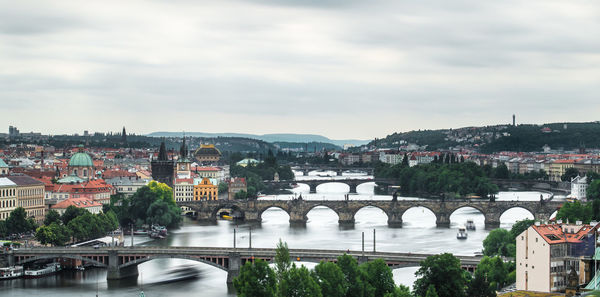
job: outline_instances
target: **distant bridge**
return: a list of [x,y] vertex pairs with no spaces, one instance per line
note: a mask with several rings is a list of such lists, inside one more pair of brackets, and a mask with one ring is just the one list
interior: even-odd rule
[[490,179],[491,182],[497,185],[500,189],[509,190],[540,190],[544,191],[557,192],[570,193],[571,188],[569,182],[562,182],[542,180],[529,180],[507,179]]
[[357,194],[357,186],[364,183],[373,182],[377,184],[385,184],[392,185],[395,183],[395,179],[383,178],[366,178],[362,179],[356,178],[350,178],[348,179],[327,179],[293,180],[271,181],[262,181],[266,185],[273,185],[281,187],[291,187],[299,183],[303,184],[307,184],[310,188],[309,193],[316,193],[316,190],[319,185],[329,183],[344,183],[350,187],[349,193],[353,194]]
[[479,210],[484,216],[486,227],[493,228],[500,226],[500,218],[503,213],[512,208],[522,208],[527,210],[533,215],[535,219],[540,221],[549,220],[551,215],[561,206],[563,202],[553,201],[497,201],[493,202],[486,200],[469,199],[459,200],[396,200],[306,200],[296,199],[294,200],[223,200],[201,201],[186,201],[176,202],[180,206],[185,206],[196,212],[197,219],[201,221],[216,222],[218,212],[222,209],[229,209],[241,214],[247,222],[260,222],[262,213],[266,210],[273,207],[282,209],[289,215],[291,224],[306,224],[308,212],[314,208],[320,206],[328,207],[338,215],[338,224],[343,225],[353,225],[355,221],[355,215],[362,208],[372,206],[380,209],[388,216],[388,226],[393,227],[402,227],[402,216],[408,209],[416,207],[423,207],[431,210],[436,217],[436,225],[449,227],[451,214],[460,208],[469,207]]
[[[271,263],[275,256],[275,249],[269,248],[232,248],[210,247],[111,247],[95,249],[90,247],[73,248],[69,247],[62,248],[58,247],[50,248],[24,248],[7,252],[9,265],[20,265],[38,261],[61,259],[74,259],[83,261],[87,265],[108,268],[107,279],[111,280],[137,276],[138,272],[137,265],[155,259],[168,258],[186,259],[204,263],[223,270],[227,272],[227,282],[231,282],[239,273],[240,267],[249,261],[253,262],[257,259],[262,259]],[[332,262],[337,261],[337,257],[345,253],[357,258],[360,263],[376,259],[383,259],[391,268],[418,266],[422,260],[432,255],[425,254],[329,250],[307,249],[289,249],[290,259],[294,261],[315,262],[325,261]],[[456,256],[460,259],[463,269],[474,271],[481,258],[480,256]]]
[[344,171],[354,170],[364,172],[368,175],[374,175],[374,167],[334,167],[330,166],[308,165],[299,165],[297,166],[291,166],[292,170],[298,171],[302,171],[304,176],[308,176],[309,172],[316,171],[329,171],[336,172],[337,176],[341,176]]

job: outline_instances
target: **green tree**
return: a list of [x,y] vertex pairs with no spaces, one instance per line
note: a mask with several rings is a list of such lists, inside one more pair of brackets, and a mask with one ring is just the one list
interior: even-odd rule
[[8,236],[9,235],[7,225],[5,220],[0,220],[0,238],[3,238]]
[[275,272],[270,268],[266,262],[258,259],[254,262],[256,263],[247,262],[241,267],[239,276],[234,279],[234,286],[237,292],[237,295],[241,297],[271,297],[275,296],[277,282]]
[[579,175],[579,171],[575,168],[571,167],[573,168],[568,168],[566,169],[564,174],[561,176],[561,180],[564,181],[569,181],[569,182],[574,178]]
[[44,225],[48,226],[53,223],[55,222],[58,223],[62,223],[60,214],[55,210],[50,210],[46,213],[44,221]]
[[359,269],[356,259],[349,255],[345,254],[338,257],[337,260],[337,264],[341,269],[344,275],[346,281],[349,285],[348,290],[346,294],[347,297],[354,297],[373,296],[374,289],[369,283],[365,281],[366,277],[361,269]]
[[64,225],[68,225],[69,222],[77,217],[82,215],[89,211],[83,208],[79,208],[73,205],[67,207],[61,218],[62,221]]
[[507,167],[504,163],[502,163],[495,168],[494,173],[494,178],[503,179],[508,179],[510,174]]
[[291,263],[288,245],[280,239],[276,247],[275,264],[275,270],[278,281],[281,282],[285,275],[291,267]]
[[228,191],[228,186],[227,182],[220,182],[218,186],[218,193],[220,194],[227,193]]
[[339,266],[332,262],[326,262],[322,261],[317,265],[315,267],[313,273],[313,277],[319,285],[323,296],[334,297],[341,297],[345,296],[348,289],[349,285],[345,278],[344,274]]
[[413,297],[413,295],[411,293],[409,288],[405,286],[401,285],[397,287],[396,286],[392,293],[387,293],[383,296],[386,297]]
[[374,296],[382,296],[388,293],[394,292],[395,286],[392,271],[383,259],[376,259],[376,260],[367,262],[359,266],[363,270],[366,277],[366,281],[374,288]]
[[556,217],[558,219],[565,220],[569,220],[570,222],[581,221],[585,223],[589,223],[593,218],[594,212],[593,208],[593,204],[583,204],[577,200],[573,202],[568,202],[562,205],[558,211]]
[[238,191],[240,192],[235,193],[234,198],[234,199],[239,200],[247,199],[248,195],[246,191],[242,190]]
[[515,245],[511,242],[515,241],[510,232],[504,229],[499,228],[491,231],[488,235],[484,240],[483,243],[484,250],[483,251],[484,255],[489,256],[493,256],[497,255],[502,256],[515,256]]
[[497,256],[493,257],[484,256],[478,265],[476,271],[479,274],[488,282],[492,289],[498,289],[508,284],[509,282],[508,276],[510,268],[510,264],[503,261],[501,257]]
[[438,297],[438,295],[434,285],[429,285],[429,286],[426,293],[425,297]]
[[587,190],[587,196],[588,200],[595,200],[600,199],[600,179],[596,179],[592,181],[591,182]]
[[9,234],[25,233],[33,230],[37,227],[34,221],[27,218],[26,210],[22,207],[18,207],[11,212],[9,216],[6,220],[6,227]]
[[182,220],[180,213],[181,211],[173,198],[172,189],[165,184],[152,181],[146,186],[139,188],[131,197],[126,199],[123,203],[123,210],[115,213],[122,216],[119,221],[126,220],[137,224],[142,223],[151,224],[156,223],[170,227],[178,227]]
[[490,285],[485,278],[484,274],[476,271],[473,278],[470,283],[467,290],[467,296],[472,297],[497,297],[496,293],[494,289],[492,289]]
[[430,256],[421,262],[420,267],[415,274],[418,277],[414,284],[414,292],[416,296],[427,296],[428,288],[434,286],[438,297],[461,297],[465,296],[465,289],[467,282],[467,278],[461,267],[459,259],[448,253]]
[[63,225],[59,222],[53,222],[49,225],[37,228],[35,237],[40,243],[44,244],[50,244],[56,246],[62,246],[66,244],[70,239],[70,230]]
[[515,240],[517,236],[534,224],[535,220],[526,219],[525,220],[521,220],[514,223],[510,231],[510,236],[512,237],[512,241],[511,242],[515,243]]
[[282,279],[279,284],[278,296],[285,297],[310,297],[317,296],[315,297],[323,296],[320,288],[318,284],[312,276],[307,268],[303,266],[297,268],[294,263],[287,273],[286,271],[287,276]]

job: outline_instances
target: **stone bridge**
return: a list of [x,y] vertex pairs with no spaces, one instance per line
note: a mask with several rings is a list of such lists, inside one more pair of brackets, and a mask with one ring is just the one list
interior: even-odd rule
[[[84,264],[108,269],[107,279],[112,280],[138,276],[137,265],[154,259],[167,258],[187,259],[207,264],[227,272],[227,282],[231,282],[239,273],[240,267],[250,260],[262,259],[271,263],[275,256],[275,249],[263,248],[235,248],[213,247],[152,247],[137,246],[133,247],[106,247],[95,249],[91,247],[53,247],[25,248],[11,251],[7,253],[9,265],[21,265],[38,261],[46,261],[60,259],[73,259],[82,260]],[[338,256],[346,253],[358,259],[359,263],[381,258],[392,268],[418,266],[422,260],[432,255],[425,254],[352,251],[304,249],[289,249],[291,261],[315,262],[326,261],[335,262]],[[473,272],[480,260],[481,256],[457,256],[461,260],[462,268]]]
[[350,179],[325,179],[303,180],[294,180],[272,181],[262,181],[266,185],[273,185],[278,186],[282,188],[291,188],[298,183],[307,184],[310,189],[309,193],[316,193],[316,190],[319,185],[329,183],[344,183],[350,187],[349,193],[353,194],[357,194],[357,186],[361,184],[370,182],[374,182],[378,184],[385,184],[392,185],[395,183],[395,179],[379,178],[365,178],[361,179],[357,178],[352,178]]
[[312,165],[314,166],[308,166],[304,165],[302,166],[291,166],[292,170],[298,171],[302,171],[304,176],[308,176],[309,172],[314,171],[331,171],[336,172],[337,176],[341,176],[344,171],[352,170],[364,172],[372,176],[374,173],[374,167],[343,167],[345,168],[340,167],[318,166]]
[[362,208],[372,206],[380,209],[387,215],[389,227],[402,227],[402,215],[409,209],[415,207],[423,207],[432,211],[436,217],[436,224],[440,226],[449,227],[451,214],[460,208],[469,207],[476,209],[484,215],[486,227],[491,228],[499,227],[501,215],[508,210],[514,208],[522,208],[528,210],[536,220],[545,221],[561,206],[563,202],[547,201],[497,201],[493,202],[486,200],[450,200],[444,201],[434,200],[322,200],[297,200],[226,200],[177,202],[179,206],[184,206],[188,207],[196,212],[198,221],[216,222],[218,212],[222,209],[230,209],[235,212],[241,213],[246,222],[260,222],[262,213],[266,210],[273,207],[282,209],[289,215],[291,224],[306,224],[308,212],[314,208],[320,206],[328,207],[338,215],[338,221],[340,225],[353,225],[356,213]]
[[540,180],[529,180],[507,179],[491,179],[490,181],[498,186],[500,189],[509,190],[515,189],[520,190],[539,190],[553,192],[563,192],[570,193],[571,188],[569,182],[563,182]]

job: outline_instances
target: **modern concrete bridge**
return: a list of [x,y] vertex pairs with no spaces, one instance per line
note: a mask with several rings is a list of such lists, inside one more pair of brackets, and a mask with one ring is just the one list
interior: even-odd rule
[[491,228],[499,227],[501,215],[508,210],[514,208],[523,208],[529,211],[536,220],[545,221],[561,206],[563,202],[547,201],[495,201],[470,199],[458,200],[396,200],[305,200],[298,199],[294,200],[226,200],[177,202],[179,206],[185,206],[195,211],[199,221],[216,222],[218,212],[222,209],[229,209],[242,215],[246,222],[260,222],[262,213],[266,210],[273,207],[283,209],[290,217],[290,224],[306,224],[308,212],[314,208],[320,206],[328,207],[338,215],[338,221],[340,225],[353,225],[355,221],[355,215],[362,208],[371,206],[381,209],[388,216],[388,226],[393,227],[402,227],[402,215],[409,209],[415,207],[424,207],[432,211],[436,217],[436,225],[449,227],[451,214],[460,208],[469,207],[476,209],[484,215],[486,227]]
[[[169,258],[186,259],[204,263],[223,270],[227,272],[227,282],[231,282],[239,273],[240,267],[250,260],[262,259],[271,263],[275,256],[275,249],[269,248],[233,248],[211,247],[109,247],[95,249],[91,247],[83,247],[25,248],[11,251],[7,253],[9,265],[20,265],[38,261],[60,259],[74,259],[83,261],[85,265],[108,268],[107,279],[112,280],[138,276],[137,265],[157,258]],[[293,261],[316,262],[324,261],[335,262],[338,256],[346,253],[356,258],[361,262],[377,259],[383,259],[391,268],[418,266],[422,260],[432,255],[424,254],[330,250],[304,249],[289,249],[290,257]],[[457,256],[461,261],[463,268],[473,272],[481,258],[480,256]]]
[[384,184],[393,185],[396,181],[392,179],[382,178],[350,178],[346,179],[318,179],[294,180],[272,181],[262,181],[266,185],[275,185],[281,187],[292,188],[293,185],[300,183],[308,185],[310,189],[309,193],[316,193],[317,187],[322,184],[331,183],[344,183],[350,187],[349,193],[353,194],[357,194],[357,186],[364,183],[373,182],[380,184]]

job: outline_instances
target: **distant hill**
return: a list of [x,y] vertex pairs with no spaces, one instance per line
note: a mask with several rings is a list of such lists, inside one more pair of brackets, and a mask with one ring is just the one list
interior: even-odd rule
[[594,148],[600,148],[600,122],[589,122],[585,123],[568,122],[564,123],[530,124],[523,124],[515,126],[509,125],[484,126],[480,127],[467,127],[455,129],[424,130],[395,133],[380,139],[373,140],[369,145],[381,148],[397,148],[407,144],[416,144],[430,150],[443,150],[453,147],[475,148],[484,153],[490,153],[502,151],[520,151],[525,152],[542,151],[542,146],[547,145],[554,149],[575,150],[581,147]]
[[[238,137],[255,139],[273,143],[279,142],[298,143],[329,143],[341,147],[346,144],[351,144],[357,146],[369,143],[369,140],[358,140],[354,139],[342,140],[333,140],[321,135],[307,134],[267,134],[261,135],[238,133],[215,133],[193,132],[185,132],[187,136],[212,138],[219,137]],[[152,132],[146,136],[157,137],[181,137],[184,132]]]

